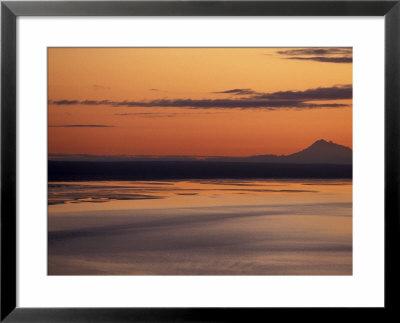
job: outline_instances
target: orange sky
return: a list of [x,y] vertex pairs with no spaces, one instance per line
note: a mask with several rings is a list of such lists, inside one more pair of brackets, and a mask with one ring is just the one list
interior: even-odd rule
[[[240,156],[264,154],[289,154],[305,148],[318,139],[332,140],[336,143],[352,147],[352,99],[343,95],[352,83],[351,49],[318,49],[314,51],[276,48],[49,48],[48,53],[48,87],[49,153],[104,155],[155,155]],[[242,92],[216,93],[242,88]],[[252,106],[254,101],[264,101],[256,106]]]

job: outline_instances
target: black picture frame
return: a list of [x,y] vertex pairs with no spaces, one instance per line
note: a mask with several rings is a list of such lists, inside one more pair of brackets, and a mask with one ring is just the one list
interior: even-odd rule
[[[400,251],[399,233],[400,229],[399,204],[400,149],[399,145],[400,71],[400,0],[394,1],[136,1],[121,1],[59,2],[55,1],[43,2],[5,1],[1,3],[1,195],[1,321],[10,322],[154,322],[173,322],[232,321],[248,322],[271,319],[270,314],[278,314],[280,320],[295,315],[298,320],[302,315],[308,319],[326,317],[340,319],[352,312],[374,319],[385,320],[381,315],[394,314],[399,304],[398,290],[399,284],[399,275],[397,261]],[[384,16],[385,22],[385,307],[372,309],[348,308],[184,308],[16,308],[17,291],[16,280],[16,161],[16,35],[16,19],[20,16]]]

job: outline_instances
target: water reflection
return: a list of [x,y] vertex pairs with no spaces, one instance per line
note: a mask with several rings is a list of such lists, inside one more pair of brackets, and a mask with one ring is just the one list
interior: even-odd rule
[[102,274],[107,275],[338,275],[351,275],[352,268],[352,181],[263,181],[205,180],[203,181],[119,182],[54,182],[49,184],[49,274],[60,275]]

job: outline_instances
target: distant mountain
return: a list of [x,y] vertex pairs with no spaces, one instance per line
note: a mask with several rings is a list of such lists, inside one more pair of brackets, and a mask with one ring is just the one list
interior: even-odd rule
[[327,141],[322,139],[315,141],[312,145],[301,151],[290,155],[283,155],[279,156],[275,155],[261,155],[246,157],[216,157],[205,159],[208,161],[241,162],[287,163],[300,164],[352,164],[352,150],[348,147],[336,144],[331,141]]
[[289,155],[285,157],[286,162],[295,163],[319,163],[342,164],[352,164],[352,150],[348,147],[341,145],[336,144],[331,141],[328,142],[322,139],[315,142],[307,148],[299,152]]
[[228,178],[234,179],[257,178],[319,178],[323,179],[344,178],[352,178],[352,150],[347,147],[323,140],[318,140],[306,149],[290,155],[264,155],[244,157],[207,157],[175,156],[92,156],[88,155],[81,159],[79,155],[73,156],[77,160],[65,159],[68,155],[63,155],[64,159],[56,159],[49,156],[48,169],[48,181],[105,180],[159,180],[182,179],[205,179]]
[[165,161],[188,162],[232,162],[255,163],[294,164],[352,164],[352,150],[348,147],[321,139],[315,142],[310,146],[298,152],[288,155],[259,155],[243,157],[227,157],[223,156],[211,157],[181,156],[110,156],[51,154],[49,156],[49,161],[68,161],[113,162],[123,161],[142,162],[150,161],[159,162]]

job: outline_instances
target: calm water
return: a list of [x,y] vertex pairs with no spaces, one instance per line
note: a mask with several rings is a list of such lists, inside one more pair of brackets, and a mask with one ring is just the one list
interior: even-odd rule
[[203,180],[205,181],[68,182],[49,182],[49,205],[48,274],[53,275],[352,275],[352,181],[333,180],[329,181],[266,181]]

